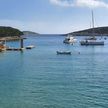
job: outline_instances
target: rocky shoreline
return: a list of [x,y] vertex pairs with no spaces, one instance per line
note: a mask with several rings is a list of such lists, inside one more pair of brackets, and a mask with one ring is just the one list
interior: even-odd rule
[[10,37],[0,37],[0,41],[12,41],[19,40],[23,37],[16,36],[12,36],[14,37],[8,36]]

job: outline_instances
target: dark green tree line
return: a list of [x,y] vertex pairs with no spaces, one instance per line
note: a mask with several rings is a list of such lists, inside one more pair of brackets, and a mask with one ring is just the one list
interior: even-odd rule
[[10,27],[6,27],[0,26],[0,37],[4,37],[13,36],[11,37],[15,36],[19,36],[24,35],[22,34],[24,33],[19,30],[15,28]]

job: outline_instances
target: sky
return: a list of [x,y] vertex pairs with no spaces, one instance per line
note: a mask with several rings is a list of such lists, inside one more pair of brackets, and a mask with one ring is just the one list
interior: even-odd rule
[[0,0],[0,26],[9,26],[20,29],[22,31],[31,31],[43,34],[60,34],[67,33],[80,30],[86,29],[91,27],[91,12],[93,9],[95,22],[95,27],[106,26],[108,26],[108,0]]

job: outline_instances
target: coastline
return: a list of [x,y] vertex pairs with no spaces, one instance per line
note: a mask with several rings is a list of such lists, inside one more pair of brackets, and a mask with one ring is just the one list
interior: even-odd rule
[[[19,40],[23,37],[16,36],[12,36],[14,37],[8,36],[10,37],[0,37],[0,41],[14,41]],[[24,37],[24,39],[25,39],[25,38]]]

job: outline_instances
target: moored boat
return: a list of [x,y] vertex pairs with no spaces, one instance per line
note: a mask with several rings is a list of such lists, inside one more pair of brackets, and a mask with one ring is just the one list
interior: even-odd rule
[[92,36],[88,38],[87,38],[84,40],[80,41],[80,44],[83,45],[104,45],[104,41],[97,40],[95,36],[94,35],[94,19],[93,10],[92,13]]
[[69,51],[56,51],[57,54],[60,54],[71,55],[71,52]]
[[72,44],[76,42],[78,40],[76,39],[75,38],[75,37],[69,34],[65,39],[63,42],[64,43],[68,44]]
[[30,45],[25,47],[27,48],[25,49],[31,49],[35,47],[34,45]]
[[92,40],[84,40],[79,43],[82,45],[104,45],[104,41],[100,41]]

